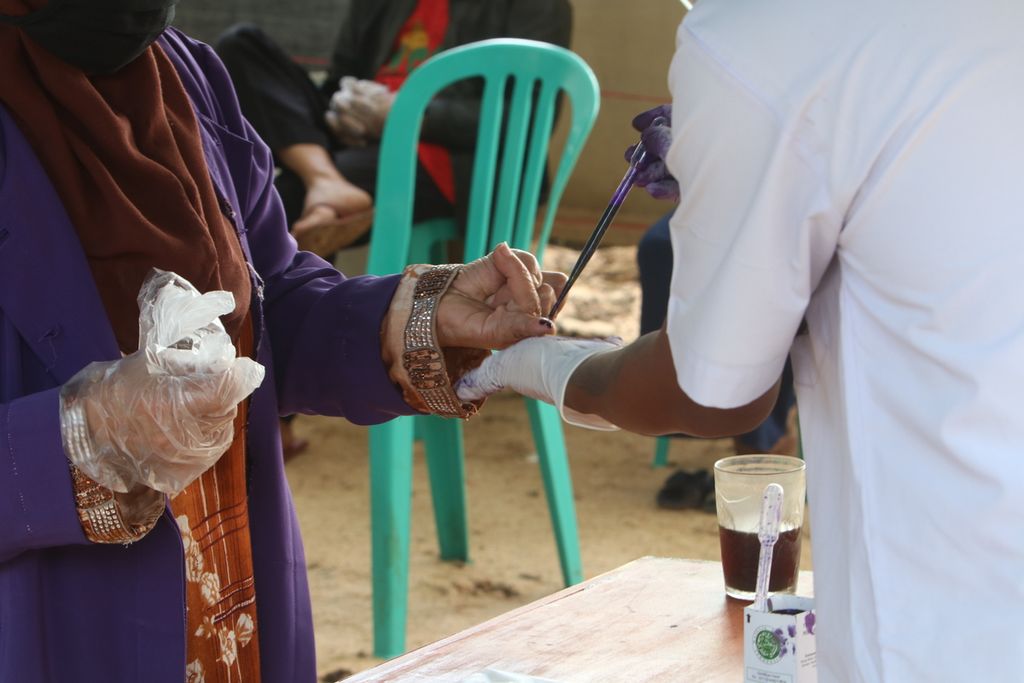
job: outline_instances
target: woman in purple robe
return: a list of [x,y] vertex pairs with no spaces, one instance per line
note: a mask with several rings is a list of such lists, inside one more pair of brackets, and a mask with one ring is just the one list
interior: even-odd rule
[[503,247],[466,267],[417,265],[391,277],[346,277],[312,254],[297,251],[275,190],[270,152],[241,116],[229,78],[213,51],[168,27],[176,0],[0,0],[0,482],[0,682],[45,683],[73,679],[87,683],[312,682],[316,677],[311,613],[302,544],[284,473],[277,416],[298,412],[340,416],[367,425],[418,411],[466,417],[478,406],[457,400],[448,382],[494,348],[554,331],[542,314],[565,278],[540,272],[532,256]]

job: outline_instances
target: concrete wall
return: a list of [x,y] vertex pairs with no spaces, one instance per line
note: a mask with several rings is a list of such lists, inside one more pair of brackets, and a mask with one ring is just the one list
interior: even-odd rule
[[212,43],[221,31],[237,22],[251,22],[257,24],[270,35],[290,54],[313,67],[326,65],[340,19],[350,0],[182,0],[177,6],[174,24],[188,34],[204,42]]
[[[602,91],[600,115],[560,205],[553,235],[555,242],[580,243],[586,238],[625,171],[624,151],[637,137],[629,122],[636,113],[669,100],[666,75],[674,47],[674,33],[685,12],[678,0],[574,0],[574,33],[571,47],[594,69]],[[333,45],[338,18],[349,0],[183,0],[178,6],[176,24],[186,32],[209,43],[229,24],[242,20],[258,23],[291,54],[314,67],[324,64]],[[646,227],[670,208],[638,191],[631,194],[605,239],[607,243],[627,244],[635,242]],[[558,149],[565,136],[560,125],[554,143]]]

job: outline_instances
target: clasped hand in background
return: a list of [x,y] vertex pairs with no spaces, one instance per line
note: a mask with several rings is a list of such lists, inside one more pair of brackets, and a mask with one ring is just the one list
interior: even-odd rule
[[325,113],[325,122],[341,144],[348,146],[364,146],[369,142],[379,140],[382,134],[384,123],[390,111],[395,95],[385,85],[373,81],[346,76],[340,80],[338,89],[331,98],[328,109]]

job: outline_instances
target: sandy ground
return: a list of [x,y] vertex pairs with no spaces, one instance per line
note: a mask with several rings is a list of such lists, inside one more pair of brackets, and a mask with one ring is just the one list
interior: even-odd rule
[[[561,576],[542,483],[523,402],[518,396],[503,394],[491,398],[480,415],[465,425],[467,491],[469,510],[471,560],[467,565],[439,561],[425,464],[419,447],[415,455],[407,647],[424,645],[562,588]],[[369,510],[366,430],[339,419],[299,416],[294,426],[297,433],[310,439],[311,448],[286,466],[304,534],[318,648],[318,670],[323,681],[332,682],[379,663],[372,655]],[[652,469],[654,438],[624,433],[602,433],[567,427],[565,433],[574,482],[584,574],[588,578],[645,555],[719,560],[717,523],[713,514],[697,511],[667,511],[655,507],[654,496],[671,469]],[[586,334],[618,334],[628,339],[635,335],[637,293],[629,248],[608,249],[569,300],[578,307],[565,309],[563,328],[584,329]],[[717,458],[732,454],[730,440],[674,440],[670,453],[671,467],[710,467]],[[616,292],[618,303],[603,315],[584,315],[611,290]],[[569,269],[574,253],[550,254],[547,265]],[[802,567],[812,567],[806,543]]]

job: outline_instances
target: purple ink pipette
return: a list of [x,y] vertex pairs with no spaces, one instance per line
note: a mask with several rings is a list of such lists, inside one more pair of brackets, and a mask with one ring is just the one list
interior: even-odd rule
[[[550,311],[547,317],[554,319],[564,302],[569,291],[592,256],[633,185],[638,169],[638,165],[644,160],[646,153],[642,140],[636,147],[631,157],[626,173],[621,181],[588,240],[584,246],[569,276],[566,284],[560,293]],[[667,125],[668,121],[663,117],[657,117],[651,125]]]
[[767,611],[767,599],[774,545],[779,538],[782,507],[784,495],[782,487],[776,483],[770,483],[764,488],[758,532],[758,538],[760,542],[760,549],[755,599],[751,608],[758,611]]

